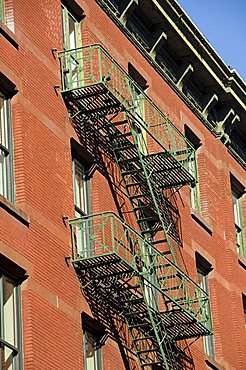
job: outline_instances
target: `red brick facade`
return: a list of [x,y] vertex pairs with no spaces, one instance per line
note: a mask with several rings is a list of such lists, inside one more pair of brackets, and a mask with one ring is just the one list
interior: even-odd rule
[[[11,3],[14,20],[12,30],[0,22],[0,73],[15,85],[16,92],[11,100],[14,152],[14,165],[16,201],[14,205],[1,196],[0,201],[0,253],[26,271],[28,278],[21,284],[23,340],[23,361],[25,370],[75,370],[84,369],[84,359],[81,315],[83,311],[92,316],[89,305],[80,289],[80,284],[71,263],[64,258],[71,256],[71,240],[70,231],[63,217],[74,218],[74,210],[71,139],[79,142],[58,87],[61,83],[59,63],[56,50],[63,51],[61,9],[61,2],[57,0],[40,2],[19,0]],[[242,294],[246,294],[246,260],[237,253],[231,191],[230,173],[244,186],[246,186],[245,170],[229,152],[224,143],[214,136],[184,101],[160,75],[150,63],[94,0],[77,0],[78,5],[83,9],[85,17],[81,22],[83,46],[95,43],[102,44],[112,57],[127,71],[130,62],[147,81],[147,94],[162,110],[181,132],[185,133],[185,125],[189,127],[200,140],[201,146],[197,149],[201,204],[201,216],[190,208],[189,186],[183,187],[176,196],[181,217],[181,228],[183,244],[182,252],[191,278],[196,280],[196,252],[212,265],[209,280],[216,358],[212,360],[204,354],[203,339],[198,340],[190,347],[196,370],[209,369],[244,370],[246,366],[246,343],[245,316],[243,311]],[[107,178],[96,168],[91,181],[92,213],[111,210],[118,212]],[[103,370],[113,370],[125,368],[117,343],[108,337],[102,349]],[[131,213],[126,215],[126,221],[136,227]],[[122,212],[131,211],[129,203],[126,199]],[[244,218],[246,221],[246,201],[243,195]],[[113,164],[113,174],[120,177]]]

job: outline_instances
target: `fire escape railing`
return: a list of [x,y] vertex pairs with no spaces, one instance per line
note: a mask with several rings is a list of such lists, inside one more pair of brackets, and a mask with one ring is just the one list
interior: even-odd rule
[[[121,67],[108,53],[102,46],[96,44],[59,53],[62,82],[62,91],[69,100],[74,99],[78,109],[79,104],[77,104],[79,99],[86,99],[87,107],[93,115],[93,107],[96,114],[108,114],[112,105],[112,101],[116,98],[124,111],[133,116],[135,121],[153,138],[164,151],[168,151],[177,160],[182,163],[183,167],[190,171],[189,162],[195,161],[195,151],[193,147],[183,134],[178,130],[170,120],[148,96],[144,92],[140,87]],[[136,100],[139,99],[139,91],[142,91],[140,96],[142,109],[141,115],[136,108]],[[98,100],[92,93],[90,98],[90,93],[93,89],[93,86],[98,88]],[[100,97],[101,89],[107,89],[107,96]],[[82,105],[79,114],[84,114],[87,112]],[[197,178],[196,166],[194,166],[193,178]],[[81,96],[81,87],[87,93]],[[101,110],[97,107],[101,104]]]
[[149,284],[153,286],[158,295],[159,307],[161,311],[166,312],[178,310],[186,311],[187,315],[195,322],[204,325],[204,329],[207,334],[211,331],[211,320],[209,316],[210,311],[209,306],[209,298],[206,292],[170,260],[159,252],[154,246],[149,243],[139,234],[115,214],[110,212],[96,214],[68,220],[72,232],[73,262],[75,263],[113,253],[120,257],[123,261]]
[[73,251],[72,262],[85,293],[93,306],[98,297],[100,302],[104,302],[108,308],[121,317],[127,325],[132,339],[132,344],[142,369],[157,365],[168,370],[183,370],[184,354],[176,342],[182,340],[211,334],[211,321],[208,295],[177,266],[177,261],[173,248],[173,241],[179,245],[179,238],[176,234],[176,212],[164,193],[165,189],[178,189],[182,186],[195,183],[197,175],[195,150],[189,142],[134,81],[106,51],[101,45],[93,45],[59,53],[62,81],[62,94],[79,137],[90,128],[95,126],[95,135],[103,136],[103,150],[111,152],[121,174],[123,184],[142,236],[114,213],[108,212],[68,220],[71,229]]

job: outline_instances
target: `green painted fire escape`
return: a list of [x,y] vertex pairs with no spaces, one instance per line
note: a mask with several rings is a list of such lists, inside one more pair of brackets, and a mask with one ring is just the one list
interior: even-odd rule
[[[196,174],[190,174],[189,161],[195,161],[194,151],[185,138],[131,78],[100,45],[86,47],[64,52],[59,54],[63,85],[62,94],[72,119],[76,121],[75,128],[80,136],[87,124],[94,126],[102,136],[120,171],[123,183],[139,228],[139,235],[123,221],[111,213],[92,216],[70,221],[73,237],[73,263],[83,286],[95,279],[104,290],[110,290],[112,303],[123,317],[128,326],[132,339],[132,344],[138,357],[141,369],[154,365],[167,369],[181,369],[178,348],[175,344],[177,340],[210,334],[209,320],[207,316],[209,301],[205,293],[177,267],[177,247],[181,242],[177,228],[178,214],[166,192],[174,192],[185,184],[194,184]],[[87,240],[83,245],[77,246],[79,241]]]

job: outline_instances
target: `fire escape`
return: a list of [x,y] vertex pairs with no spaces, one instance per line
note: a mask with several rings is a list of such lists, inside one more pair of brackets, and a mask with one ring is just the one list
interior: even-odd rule
[[102,137],[105,146],[104,150],[109,151],[120,172],[125,191],[130,203],[138,228],[138,232],[115,214],[111,212],[102,213],[69,220],[72,233],[73,249],[73,264],[84,289],[94,283],[98,289],[91,289],[89,296],[97,295],[123,319],[129,330],[132,346],[138,359],[141,369],[184,369],[183,361],[177,341],[211,334],[209,311],[209,299],[205,292],[178,267],[180,260],[177,250],[182,243],[177,226],[179,216],[169,196],[182,186],[195,183],[195,174],[190,173],[189,161],[195,161],[194,151],[185,138],[133,80],[99,44],[59,53],[63,86],[62,91],[63,97],[79,137],[90,126]]

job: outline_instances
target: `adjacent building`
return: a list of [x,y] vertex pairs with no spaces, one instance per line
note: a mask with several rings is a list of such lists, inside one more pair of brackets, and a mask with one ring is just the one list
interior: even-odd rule
[[246,84],[236,72],[227,66],[175,0],[48,0],[44,1],[0,0],[0,353],[0,370],[124,370],[189,370],[193,369],[244,370],[246,366],[246,241],[245,236],[246,200],[245,196],[246,178]]

